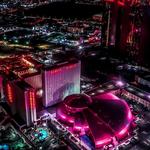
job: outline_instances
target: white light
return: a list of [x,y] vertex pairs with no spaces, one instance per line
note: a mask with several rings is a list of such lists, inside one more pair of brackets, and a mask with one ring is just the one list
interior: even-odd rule
[[82,85],[82,88],[86,88],[86,85]]
[[138,95],[143,96],[144,96],[144,94],[140,92],[138,92]]
[[48,125],[45,123],[41,124],[45,127]]
[[134,89],[129,87],[128,90],[130,91],[134,91]]
[[91,93],[91,95],[95,95],[95,93]]
[[43,91],[44,90],[40,89],[36,92],[36,94],[40,99],[43,95]]
[[101,93],[105,92],[103,91],[105,90],[99,90],[96,92]]
[[48,113],[44,113],[44,116],[48,116],[50,114]]
[[122,81],[118,81],[117,80],[116,85],[120,87],[124,86],[124,83]]
[[81,46],[79,46],[80,51],[83,47]]

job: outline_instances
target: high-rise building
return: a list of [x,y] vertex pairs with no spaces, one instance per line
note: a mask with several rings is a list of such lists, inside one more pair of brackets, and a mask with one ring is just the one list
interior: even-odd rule
[[0,98],[1,100],[4,96],[3,89],[3,78],[0,74]]
[[5,93],[7,100],[7,102],[10,107],[11,112],[14,116],[16,114],[24,121],[25,121],[28,126],[32,124],[35,120],[36,122],[36,102],[35,89],[27,83],[23,81],[7,81],[6,85],[5,86]]
[[26,121],[27,125],[31,125],[35,120],[36,122],[36,104],[35,89],[31,86],[25,82],[23,81],[19,81],[14,84],[14,91],[18,94],[14,94],[16,95],[16,110],[17,112],[24,121]]
[[150,47],[149,40],[149,35],[150,31],[149,28],[150,22],[149,20],[150,16],[149,14],[150,6],[146,4],[146,0],[145,1],[139,0],[126,1],[124,0],[108,0],[108,1],[113,3],[109,3],[108,23],[110,23],[108,27],[109,27],[107,31],[108,37],[108,44],[107,46],[113,45],[120,53],[135,61],[139,64],[149,65],[148,51]]
[[72,61],[64,62],[49,68],[49,67],[44,69],[43,72],[43,105],[46,107],[59,103],[61,101],[67,96],[71,94],[80,93],[80,73],[81,65],[80,61],[74,60]]
[[[57,61],[54,63],[44,64],[37,63],[34,59],[28,56],[28,57],[23,56],[23,57],[15,59],[11,59],[7,65],[10,68],[7,70],[8,74],[4,79],[3,87],[4,89],[4,93],[7,103],[10,107],[10,110],[13,115],[17,114],[25,121],[28,126],[35,122],[37,117],[36,113],[40,112],[44,109],[43,106],[46,107],[54,105],[58,103],[64,99],[67,95],[73,94],[80,93],[80,73],[81,65],[80,61],[76,60],[77,59],[72,59],[68,61]],[[1,79],[0,82],[1,84]]]
[[15,91],[14,87],[13,89],[14,81],[9,80],[5,80],[4,85],[4,92],[7,104],[10,106],[10,110],[13,115],[16,113],[16,103],[15,93],[14,89]]

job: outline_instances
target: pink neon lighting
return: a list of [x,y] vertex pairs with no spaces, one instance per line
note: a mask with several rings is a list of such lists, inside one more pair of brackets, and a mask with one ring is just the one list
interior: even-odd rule
[[118,6],[125,6],[125,0],[105,0],[106,2],[115,3],[117,2]]
[[102,94],[94,96],[95,97],[99,98],[99,99],[112,100],[120,100],[117,96],[111,93],[104,93],[106,94]]
[[133,118],[132,114],[130,110],[128,110],[128,118],[129,120],[133,119]]
[[129,125],[126,125],[125,127],[121,129],[121,131],[117,134],[115,135],[120,138],[121,138],[125,136],[128,132],[129,128]]
[[[113,142],[113,138],[121,139],[128,135],[131,125],[132,127],[133,116],[128,105],[125,101],[118,98],[118,97],[111,93],[107,93],[103,94],[100,94],[92,98],[88,96],[83,94],[79,95],[80,94],[73,95],[66,97],[62,104],[58,109],[57,112],[57,117],[63,122],[72,128],[72,132],[77,132],[79,135],[88,134],[90,133],[91,138],[91,140],[92,138],[96,148],[99,148],[107,144],[109,144]],[[103,118],[103,111],[100,113],[97,112],[98,108],[102,108],[97,106],[99,105],[103,105],[102,109],[105,105],[106,108],[104,108],[104,113],[106,110],[106,114],[111,110],[115,110],[117,111],[113,114],[112,118],[115,118],[114,120],[112,119],[113,126],[109,123],[109,118],[107,121],[107,118]],[[121,118],[122,120],[116,118],[120,115],[121,113]],[[78,101],[82,101],[81,103]],[[108,106],[108,111],[107,109]],[[119,122],[117,121],[120,120]]]
[[62,71],[64,70],[62,69],[66,69],[69,70],[74,68],[78,65],[76,64],[71,64],[69,65],[62,68],[60,68],[62,67],[51,70],[51,74],[56,74]]
[[71,69],[76,67],[78,65],[74,64],[72,64],[67,66],[66,65],[66,69]]
[[103,145],[111,142],[111,139],[109,138],[105,138],[107,139],[102,139],[96,142],[96,145]]
[[74,123],[74,118],[70,116],[67,116],[67,114],[65,114],[63,109],[59,109],[58,111],[57,109],[57,114],[60,114],[58,115],[57,115],[59,119],[60,119],[65,122],[72,123],[70,124]]
[[124,83],[122,81],[118,81],[117,80],[116,85],[120,87],[124,86]]
[[66,116],[62,116],[64,115],[60,116],[64,119],[66,119]]

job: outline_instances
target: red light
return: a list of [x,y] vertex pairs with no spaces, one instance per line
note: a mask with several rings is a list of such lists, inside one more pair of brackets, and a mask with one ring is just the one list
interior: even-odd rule
[[29,61],[24,58],[22,58],[23,63],[24,63],[28,66],[34,67],[34,64],[33,64]]
[[66,69],[71,69],[77,66],[75,65],[77,64],[72,64],[68,66],[67,65]]
[[122,129],[118,134],[118,136],[122,136],[126,135],[126,134],[128,131],[128,125],[123,128]]
[[7,89],[8,97],[8,101],[11,103],[13,103],[13,96],[12,89],[10,85],[11,84],[7,84]]
[[125,4],[125,0],[104,0],[107,2],[113,3],[114,2],[118,2],[116,3],[120,6],[124,6]]
[[118,1],[118,5],[120,6],[124,6],[125,5],[124,2]]
[[60,68],[56,69],[55,69],[51,71],[51,74],[55,74],[62,71],[62,69]]
[[[62,68],[59,68],[51,70],[51,74],[55,74],[61,72],[62,70]],[[73,64],[66,66],[66,69],[71,69],[76,67],[76,64]]]
[[114,2],[116,0],[104,0],[107,2]]
[[111,140],[111,138],[105,138],[107,139],[103,139],[96,142],[96,145],[103,145],[110,142]]
[[30,91],[29,94],[29,98],[31,110],[32,109],[36,108],[35,107],[35,93]]

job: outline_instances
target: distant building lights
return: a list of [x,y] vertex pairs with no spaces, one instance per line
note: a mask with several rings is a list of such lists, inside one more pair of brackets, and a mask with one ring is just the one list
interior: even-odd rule
[[5,36],[2,38],[5,40],[7,40],[7,37]]
[[79,46],[79,50],[83,49],[83,47],[81,46]]
[[29,45],[29,41],[26,41],[25,44],[28,45]]
[[19,41],[17,39],[13,42],[18,43]]

